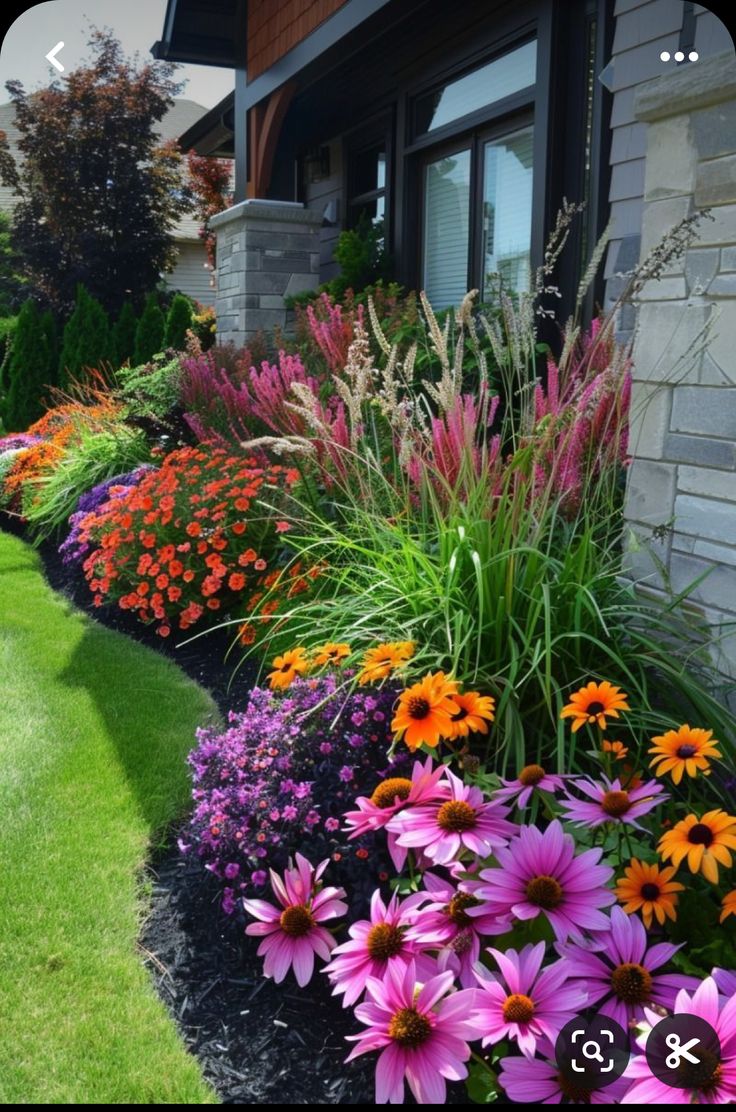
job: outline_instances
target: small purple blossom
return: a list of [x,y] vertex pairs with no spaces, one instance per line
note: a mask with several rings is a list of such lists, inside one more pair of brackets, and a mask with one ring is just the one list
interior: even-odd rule
[[351,781],[354,776],[354,772],[352,766],[343,766],[340,770],[338,774],[341,780],[347,783]]

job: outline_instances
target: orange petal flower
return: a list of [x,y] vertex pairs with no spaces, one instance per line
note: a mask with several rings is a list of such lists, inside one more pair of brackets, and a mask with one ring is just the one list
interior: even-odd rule
[[400,697],[398,707],[392,722],[392,728],[399,738],[413,751],[425,744],[432,748],[436,747],[441,739],[449,736],[452,730],[452,715],[457,711],[457,703],[453,700],[457,693],[457,683],[447,678],[443,672],[426,675],[422,680],[405,690]]
[[628,710],[627,697],[619,688],[606,681],[599,683],[592,681],[571,696],[570,703],[563,708],[560,718],[573,717],[572,731],[576,732],[586,723],[598,725],[602,730],[606,729],[606,716],[618,718],[620,710]]

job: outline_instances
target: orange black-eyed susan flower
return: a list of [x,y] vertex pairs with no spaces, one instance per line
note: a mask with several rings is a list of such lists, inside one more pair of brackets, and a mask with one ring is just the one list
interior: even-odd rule
[[358,683],[364,684],[377,682],[387,677],[400,668],[411,658],[414,652],[414,646],[412,642],[386,642],[367,650],[364,655],[361,670],[358,675]]
[[561,711],[561,718],[572,717],[572,731],[576,732],[585,724],[597,724],[601,729],[606,730],[606,716],[618,719],[620,710],[628,710],[627,696],[617,687],[606,681],[599,683],[592,681],[571,696],[570,701]]
[[686,772],[689,777],[695,777],[700,770],[706,775],[710,775],[710,758],[718,759],[723,755],[714,747],[719,743],[712,739],[713,731],[700,728],[692,728],[686,724],[652,739],[655,744],[648,751],[654,755],[649,767],[656,768],[656,776],[662,776],[670,773],[675,784],[679,784]]
[[275,690],[288,688],[297,675],[301,675],[307,672],[310,667],[304,647],[298,647],[275,657],[273,661],[273,671],[269,673],[268,677],[271,688]]
[[602,751],[605,753],[610,753],[614,760],[622,760],[629,754],[629,749],[621,741],[615,740],[616,741],[603,740],[601,744]]
[[629,914],[640,912],[645,926],[649,929],[655,917],[660,925],[664,924],[666,917],[673,921],[677,918],[675,909],[678,899],[677,893],[684,890],[684,885],[672,879],[677,872],[674,866],[662,867],[655,863],[647,863],[633,858],[624,871],[625,876],[619,879],[614,891],[625,912]]
[[328,665],[338,665],[350,655],[351,650],[349,645],[345,643],[337,643],[329,642],[315,648],[313,652],[312,662],[314,667],[320,667]]
[[730,868],[732,864],[731,850],[736,850],[736,817],[728,814],[717,808],[699,818],[692,813],[660,837],[658,851],[663,860],[670,860],[676,868],[685,860],[692,874],[702,873],[706,880],[714,884],[718,882],[718,864]]
[[426,675],[421,681],[409,687],[401,694],[396,712],[392,721],[392,729],[412,752],[424,744],[432,748],[436,747],[442,738],[447,738],[452,728],[452,717],[457,705],[454,701],[458,684],[440,672]]
[[731,915],[736,915],[736,889],[735,889],[725,895],[722,901],[720,919],[720,923],[722,923]]
[[468,737],[470,733],[478,732],[488,734],[488,724],[494,720],[495,702],[491,696],[483,696],[476,692],[459,692],[451,697],[456,705],[456,709],[451,717],[451,732],[445,736],[451,739]]

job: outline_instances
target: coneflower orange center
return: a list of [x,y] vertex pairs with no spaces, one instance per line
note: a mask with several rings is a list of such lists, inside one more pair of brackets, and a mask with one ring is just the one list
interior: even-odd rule
[[528,901],[544,910],[552,910],[559,906],[563,899],[563,891],[561,885],[554,877],[543,875],[532,878],[526,885],[526,894]]
[[658,885],[652,882],[647,882],[642,885],[640,892],[643,898],[648,901],[653,901],[659,898],[660,894],[660,889]]
[[611,976],[611,985],[617,997],[625,1003],[634,1005],[645,1003],[651,999],[652,979],[651,975],[647,969],[638,963],[623,963],[615,968]]
[[460,833],[467,831],[475,827],[477,819],[475,809],[468,803],[462,800],[451,800],[444,803],[440,808],[437,815],[437,823],[445,832]]
[[389,1037],[404,1047],[413,1048],[420,1047],[429,1037],[432,1031],[430,1020],[413,1008],[402,1008],[394,1014],[390,1022],[388,1030]]
[[620,817],[627,813],[631,807],[628,792],[620,790],[606,791],[602,798],[601,805],[604,812],[611,817]]
[[307,934],[315,925],[315,920],[309,908],[303,905],[294,905],[285,909],[280,916],[280,925],[283,932],[291,937],[301,937]]
[[445,910],[449,918],[457,925],[461,927],[466,927],[472,925],[473,920],[467,913],[466,908],[479,905],[479,900],[467,893],[461,892],[457,892],[445,906]]
[[688,830],[688,841],[693,844],[698,845],[703,845],[707,847],[712,843],[714,838],[713,833],[709,826],[703,823],[696,823]]
[[371,796],[371,802],[379,808],[384,808],[394,805],[396,798],[405,801],[408,797],[412,787],[412,781],[406,778],[394,777],[385,780],[378,784]]
[[698,1050],[699,1064],[689,1063],[682,1058],[677,1069],[678,1079],[686,1088],[695,1090],[706,1095],[717,1088],[721,1080],[722,1074],[722,1067],[719,1057],[711,1050],[699,1047]]
[[522,769],[519,775],[519,781],[524,787],[537,785],[545,777],[545,771],[539,764],[530,764]]
[[366,943],[369,955],[375,960],[386,960],[399,954],[403,947],[403,930],[399,927],[386,923],[380,923],[373,926],[368,934]]
[[676,756],[681,759],[685,759],[693,757],[698,751],[696,746],[692,744],[684,744],[679,747],[676,752]]
[[426,698],[419,696],[411,696],[407,702],[407,713],[412,719],[419,720],[423,720],[430,714],[431,710],[430,703]]
[[534,1003],[531,998],[523,994],[512,994],[506,998],[502,1008],[503,1017],[507,1022],[514,1023],[526,1023],[530,1022],[534,1015],[535,1009]]

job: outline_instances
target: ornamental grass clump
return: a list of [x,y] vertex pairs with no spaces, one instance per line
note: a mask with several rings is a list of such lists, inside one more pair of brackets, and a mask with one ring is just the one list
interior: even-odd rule
[[366,829],[357,840],[348,840],[341,831],[343,811],[385,775],[402,775],[409,758],[390,759],[392,690],[344,692],[332,673],[316,679],[295,679],[286,695],[254,687],[242,713],[230,712],[227,730],[199,729],[197,746],[189,758],[193,781],[194,812],[179,840],[183,849],[199,858],[205,868],[219,880],[224,911],[233,912],[237,897],[263,887],[269,868],[282,869],[297,850],[316,860],[327,856],[333,863],[332,875],[350,886],[351,900],[360,898],[376,883],[388,860],[385,853],[375,853],[372,832]]

